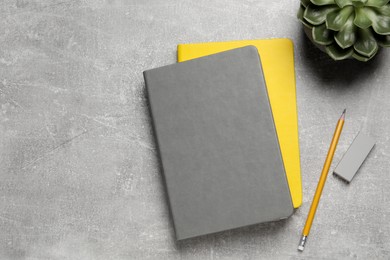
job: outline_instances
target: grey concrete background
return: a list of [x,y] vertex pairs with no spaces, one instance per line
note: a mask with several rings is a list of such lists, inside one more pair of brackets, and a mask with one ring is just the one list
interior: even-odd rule
[[[376,59],[366,64],[349,61],[335,63],[312,46],[306,39],[296,18],[299,0],[268,1],[254,0],[197,1],[151,0],[70,0],[2,0],[0,7],[0,259],[390,259],[390,212],[388,199],[390,195],[389,159],[390,105],[390,50],[383,50]],[[153,139],[141,71],[175,62],[177,43],[266,38],[287,37],[294,40],[295,49],[302,173],[304,198],[302,207],[289,219],[281,222],[255,226],[175,243]],[[377,145],[353,182],[348,185],[329,175],[305,253],[298,253],[296,249],[336,121],[345,106],[348,110],[347,119],[332,168],[360,129],[377,139]]]

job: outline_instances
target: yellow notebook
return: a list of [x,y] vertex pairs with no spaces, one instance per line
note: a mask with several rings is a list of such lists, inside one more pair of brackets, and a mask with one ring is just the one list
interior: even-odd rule
[[300,167],[300,154],[299,149],[298,126],[295,80],[293,42],[289,39],[267,39],[265,40],[248,40],[240,41],[218,42],[187,44],[179,44],[177,49],[178,51],[178,62],[184,61],[236,48],[252,45],[257,47],[261,60],[271,106],[273,114],[278,137],[292,199],[294,207],[297,208],[302,204],[302,191]]

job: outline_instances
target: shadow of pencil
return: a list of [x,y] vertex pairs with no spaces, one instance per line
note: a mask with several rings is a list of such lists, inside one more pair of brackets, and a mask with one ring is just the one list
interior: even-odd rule
[[[378,68],[385,58],[381,54],[381,49],[379,50],[377,55],[368,62],[361,62],[354,59],[348,59],[339,61],[335,61],[326,54],[320,50],[308,39],[303,30],[301,30],[300,44],[296,45],[302,47],[301,53],[302,55],[301,59],[305,69],[311,70],[313,74],[317,76],[320,82],[327,83],[328,85],[334,83],[342,83],[337,85],[344,88],[350,88],[359,84],[353,84],[371,75]],[[326,84],[317,84],[320,87],[326,86]]]

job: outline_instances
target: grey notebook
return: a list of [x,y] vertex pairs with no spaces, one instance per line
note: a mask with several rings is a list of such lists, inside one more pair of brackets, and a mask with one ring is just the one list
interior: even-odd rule
[[177,240],[285,218],[292,214],[293,207],[269,102],[257,49],[253,45],[188,61],[145,71],[144,75],[156,139],[162,164],[164,178]]

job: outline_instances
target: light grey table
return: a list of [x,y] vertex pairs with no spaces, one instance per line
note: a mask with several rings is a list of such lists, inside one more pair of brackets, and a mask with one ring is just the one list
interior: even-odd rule
[[[78,1],[3,0],[0,6],[0,259],[303,259],[390,259],[390,177],[389,173],[390,91],[390,50],[383,50],[377,58],[366,64],[349,61],[336,63],[313,47],[306,39],[296,18],[298,0],[271,1],[237,0],[213,1],[133,0],[82,0]],[[286,37],[293,39],[295,46],[296,70],[302,174],[304,198],[302,207],[287,221],[250,227],[199,238],[175,244],[150,124],[142,71],[175,62],[177,43],[269,38]],[[329,175],[305,253],[298,253],[296,249],[337,118],[346,106],[348,110],[347,119],[332,169],[360,129],[377,139],[377,145],[353,182],[348,185]]]

